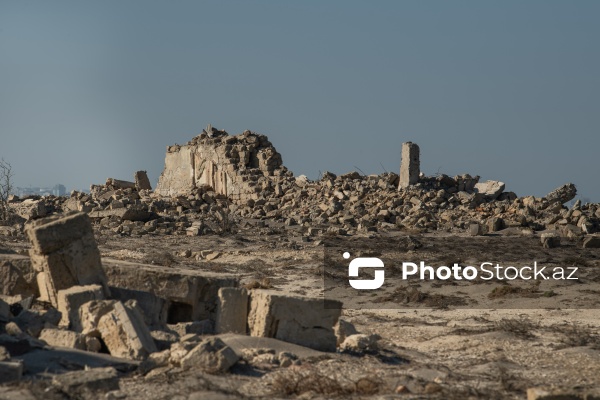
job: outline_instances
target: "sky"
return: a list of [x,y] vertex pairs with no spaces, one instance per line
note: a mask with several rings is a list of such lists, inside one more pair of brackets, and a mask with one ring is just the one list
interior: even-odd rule
[[506,189],[524,195],[542,196],[566,182],[576,183],[581,199],[600,203],[598,156],[600,148],[600,1],[419,1],[304,0],[300,1],[150,1],[54,1],[0,0],[0,156],[12,165],[16,186],[51,186],[62,182],[70,191],[105,182],[108,177],[131,180],[136,170],[146,170],[154,186],[162,170],[167,145],[186,143],[209,124],[235,135],[247,129],[269,136],[289,170],[315,179],[325,170],[340,174],[356,170],[369,174],[399,170],[401,142],[413,141],[421,147],[421,169],[426,175],[467,173],[506,183]]

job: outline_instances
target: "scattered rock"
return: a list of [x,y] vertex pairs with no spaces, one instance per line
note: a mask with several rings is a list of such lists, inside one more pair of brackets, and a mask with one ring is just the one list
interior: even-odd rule
[[197,368],[209,373],[220,373],[228,371],[238,360],[239,358],[231,348],[224,344],[222,340],[218,338],[207,338],[189,352],[181,361],[181,366],[186,369],[193,368]]

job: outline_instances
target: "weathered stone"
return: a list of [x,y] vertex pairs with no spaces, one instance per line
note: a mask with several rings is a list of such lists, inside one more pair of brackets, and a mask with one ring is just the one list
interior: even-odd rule
[[152,190],[152,188],[149,180],[146,171],[137,171],[135,174],[135,185],[138,190]]
[[589,235],[584,238],[583,243],[583,248],[600,248],[600,235]]
[[0,294],[9,296],[20,295],[27,297],[31,296],[38,297],[39,293],[36,277],[36,273],[33,268],[29,257],[13,254],[0,254]]
[[216,333],[225,333],[230,332],[235,333],[246,334],[247,330],[248,304],[249,297],[246,289],[242,288],[220,288],[218,292],[218,300],[216,320]]
[[487,200],[494,200],[500,196],[505,188],[505,184],[504,182],[488,180],[488,181],[480,183],[475,183],[474,187],[475,194],[476,193],[482,194]]
[[239,359],[236,353],[219,338],[213,337],[204,340],[187,354],[181,361],[181,366],[186,369],[193,368],[197,368],[209,373],[220,373],[228,371]]
[[483,234],[483,230],[481,225],[478,223],[471,223],[469,226],[469,235],[472,236],[479,236]]
[[100,393],[118,389],[118,373],[116,369],[112,367],[107,367],[103,368],[95,368],[55,375],[52,380],[52,384],[65,393],[68,393],[70,398],[100,398]]
[[411,142],[404,142],[402,146],[401,164],[398,189],[404,189],[419,182],[420,168],[420,153],[419,146]]
[[58,304],[57,294],[59,290],[67,289],[73,286],[95,284],[101,285],[106,295],[109,295],[106,277],[102,268],[99,251],[97,247],[89,218],[85,213],[77,213],[65,216],[51,217],[35,221],[28,226],[26,230],[33,247],[30,251],[31,258],[34,269],[44,274],[40,292],[48,296],[50,301],[55,308]]
[[571,200],[576,196],[577,192],[576,186],[572,183],[568,183],[556,189],[544,197],[549,203],[557,202],[563,204]]
[[218,290],[222,287],[238,287],[238,279],[232,275],[187,269],[168,269],[158,266],[104,258],[103,262],[110,286],[147,292],[169,301],[167,313],[167,322],[173,324],[198,320],[210,319],[214,321],[216,317]]
[[72,331],[55,329],[43,329],[40,334],[39,339],[45,342],[50,346],[65,347],[83,350],[87,350],[86,342],[85,337],[81,334]]
[[376,351],[378,348],[378,342],[381,338],[381,336],[374,334],[355,334],[347,337],[344,341],[340,346],[340,350],[358,353],[362,353],[370,351]]
[[18,361],[0,361],[0,383],[5,383],[13,381],[18,381],[21,379],[23,372],[23,363]]
[[251,336],[270,337],[324,351],[336,351],[336,336],[333,329],[341,313],[341,303],[336,301],[287,296],[275,292],[263,290],[255,290],[251,292],[248,322]]
[[219,131],[224,133],[212,137],[205,133],[195,138],[187,144],[182,146],[168,146],[164,168],[155,191],[162,195],[170,196],[188,193],[192,190],[199,188],[210,188],[218,194],[225,195],[235,200],[251,197],[257,193],[256,182],[259,174],[263,177],[274,176],[276,171],[282,167],[281,157],[265,136],[249,132],[235,136],[227,136],[227,132]]
[[109,209],[98,211],[91,211],[88,216],[93,219],[99,219],[111,217],[115,217],[120,219],[124,221],[138,221],[147,222],[158,217],[153,213],[144,208],[140,207],[132,206],[134,207],[123,208]]
[[337,339],[337,345],[339,346],[348,336],[358,334],[358,332],[353,324],[347,321],[340,319],[334,327],[334,331],[336,335]]
[[43,200],[26,199],[22,202],[9,204],[10,209],[11,209],[18,215],[26,220],[32,220],[44,217],[47,215],[47,211],[46,206]]
[[145,324],[141,313],[135,305],[124,304],[118,301],[93,301],[83,305],[80,309],[80,318],[83,328],[83,333],[92,336],[99,336],[105,344],[112,356],[138,360],[142,360],[157,349],[149,330]]
[[119,180],[112,178],[108,178],[106,182],[106,186],[111,186],[116,189],[132,189],[136,188],[136,184],[133,182],[121,180]]
[[554,233],[543,233],[540,238],[541,240],[542,246],[545,248],[552,248],[559,247],[560,245],[560,237],[558,234]]
[[62,316],[60,324],[77,332],[81,332],[83,328],[79,319],[79,308],[84,304],[93,300],[104,300],[105,298],[103,288],[99,285],[89,285],[85,286],[74,286],[68,289],[60,290],[57,296],[57,309],[61,312]]
[[111,286],[110,287],[112,298],[125,303],[130,300],[135,300],[142,311],[146,325],[161,325],[166,323],[168,315],[169,301],[154,294],[146,291],[128,289]]
[[120,302],[116,302],[112,311],[101,317],[98,323],[98,329],[103,340],[110,352],[112,356],[141,360],[151,353],[157,351],[157,349],[148,329],[144,322],[141,313],[135,308],[127,306]]
[[100,318],[113,310],[116,300],[99,300],[97,301],[91,301],[84,304],[79,308],[79,318],[82,328],[82,333],[86,335],[95,336],[100,336],[100,333],[97,328]]
[[489,233],[490,232],[496,232],[502,230],[505,226],[503,218],[493,217],[488,220],[487,225]]

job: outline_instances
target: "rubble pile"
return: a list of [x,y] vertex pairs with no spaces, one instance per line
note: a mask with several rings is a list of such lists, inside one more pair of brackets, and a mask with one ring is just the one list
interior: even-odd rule
[[[111,259],[101,260],[92,230],[91,218],[84,212],[69,212],[33,221],[27,225],[26,231],[32,245],[29,257],[12,254],[2,256],[0,275],[6,280],[0,299],[0,360],[1,382],[19,380],[25,374],[35,374],[38,368],[55,372],[64,372],[64,363],[76,363],[86,353],[97,363],[117,366],[123,358],[137,363],[142,374],[165,365],[183,369],[195,368],[210,373],[228,372],[252,346],[235,351],[220,338],[230,335],[272,338],[322,351],[336,351],[338,341],[336,332],[342,304],[331,300],[331,310],[320,307],[322,300],[295,296],[288,296],[264,290],[247,290],[239,287],[239,281],[235,276],[188,269],[166,269],[161,267]],[[282,352],[275,361],[285,366],[299,363],[297,355]],[[34,354],[41,352],[60,352],[55,356],[60,365],[48,365]],[[54,380],[62,385],[69,378],[67,374]],[[89,379],[96,371],[87,376],[77,375],[78,379]],[[111,368],[109,375],[115,378]]]
[[[26,199],[12,201],[11,206],[30,220],[54,213],[71,210],[87,212],[100,230],[110,230],[123,235],[169,234],[196,235],[226,232],[246,224],[256,225],[257,219],[292,227],[307,237],[329,234],[356,234],[381,230],[410,229],[456,231],[468,231],[473,224],[481,226],[476,231],[481,234],[513,227],[528,228],[533,231],[552,230],[563,236],[575,237],[598,232],[600,228],[600,205],[577,203],[569,210],[564,204],[576,197],[574,184],[567,184],[541,198],[531,196],[519,198],[516,194],[504,191],[506,184],[496,181],[479,182],[479,177],[465,174],[452,177],[442,174],[430,178],[419,173],[419,147],[411,142],[403,144],[403,164],[399,175],[394,173],[364,176],[354,171],[340,176],[325,171],[319,180],[311,181],[303,175],[296,177],[282,165],[281,157],[266,137],[249,131],[233,136],[210,126],[184,146],[168,146],[164,170],[153,193],[144,170],[135,173],[135,183],[109,178],[104,185],[93,185],[89,194],[73,192],[69,198]],[[4,229],[2,233],[16,236],[17,231]]]

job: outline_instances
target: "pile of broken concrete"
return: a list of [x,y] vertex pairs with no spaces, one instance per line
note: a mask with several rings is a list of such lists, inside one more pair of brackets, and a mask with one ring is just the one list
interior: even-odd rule
[[[299,356],[284,346],[280,352],[263,350],[285,342],[296,346],[298,353],[310,348],[318,352],[331,352],[339,349],[366,349],[374,339],[360,335],[347,323],[339,320],[342,304],[336,301],[284,295],[275,291],[241,288],[235,276],[182,268],[174,269],[110,259],[101,260],[89,216],[82,211],[35,220],[27,225],[26,232],[32,246],[29,257],[15,254],[2,255],[0,263],[0,382],[19,380],[23,375],[32,376],[45,372],[57,373],[88,366],[102,367],[118,365],[147,374],[164,367],[193,368],[210,373],[221,373],[227,371],[242,359],[248,362],[268,362],[281,367],[299,364]],[[243,345],[253,338],[260,338],[262,351],[250,350],[253,346]]]

